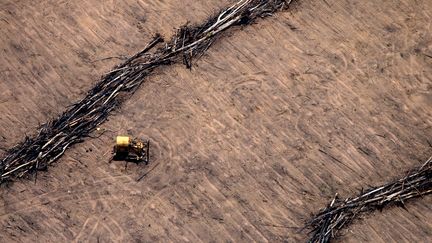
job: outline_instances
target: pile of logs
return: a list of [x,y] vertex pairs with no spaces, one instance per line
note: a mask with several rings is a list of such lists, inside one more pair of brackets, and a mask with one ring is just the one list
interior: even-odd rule
[[224,31],[234,26],[251,24],[256,19],[271,15],[278,10],[289,5],[292,0],[241,0],[223,10],[200,25],[190,26],[184,26],[179,29],[169,42],[165,42],[158,33],[153,39],[143,50],[116,67],[102,78],[87,94],[82,100],[72,106],[57,118],[42,125],[37,134],[31,138],[27,137],[20,143],[9,150],[6,155],[0,162],[0,183],[11,178],[24,176],[29,172],[44,169],[63,155],[67,148],[82,141],[97,127],[107,119],[108,114],[122,102],[121,96],[132,93],[144,82],[145,78],[156,68],[174,63],[183,62],[189,69],[191,65],[191,60],[201,56]]
[[308,242],[319,242],[321,243],[328,242],[337,235],[337,232],[344,228],[363,213],[381,209],[386,206],[397,205],[404,206],[404,202],[410,199],[423,196],[432,192],[432,156],[420,167],[411,171],[404,177],[390,183],[378,187],[372,188],[362,192],[354,198],[348,198],[344,200],[340,200],[336,195],[327,207],[317,214],[313,218],[307,225],[312,228],[311,238]]

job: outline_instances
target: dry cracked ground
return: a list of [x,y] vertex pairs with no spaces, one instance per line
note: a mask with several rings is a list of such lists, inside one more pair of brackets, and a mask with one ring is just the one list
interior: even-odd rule
[[[232,30],[222,38],[189,70],[180,64],[160,69],[110,117],[93,138],[74,146],[49,170],[38,174],[37,180],[21,180],[0,189],[0,242],[114,241],[230,242],[299,242],[307,239],[307,231],[301,231],[305,221],[337,193],[345,197],[356,193],[362,188],[379,185],[422,163],[432,154],[432,1],[395,0],[373,1],[351,0],[304,0],[297,3],[295,7],[247,27]],[[139,51],[157,31],[169,38],[175,28],[187,22],[198,23],[233,1],[151,0],[92,0],[60,1],[0,0],[0,154],[28,135],[34,134],[39,125],[57,116],[68,106],[79,100],[100,77],[127,56]],[[432,240],[432,200],[430,196],[409,202],[405,209],[396,207],[366,215],[342,232],[338,242],[427,242]],[[129,134],[150,139],[153,146],[150,165],[109,162],[114,137],[118,134]],[[144,179],[136,181],[144,173]]]

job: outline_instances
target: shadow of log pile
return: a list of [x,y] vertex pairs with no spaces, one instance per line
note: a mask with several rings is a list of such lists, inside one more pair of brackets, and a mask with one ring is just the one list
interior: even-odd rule
[[0,183],[13,178],[22,177],[33,171],[43,170],[62,156],[69,146],[83,141],[96,128],[107,119],[109,113],[123,101],[122,96],[133,93],[144,81],[147,76],[155,69],[161,66],[182,62],[191,69],[191,59],[200,57],[224,31],[234,26],[251,24],[256,19],[268,16],[290,4],[292,0],[240,0],[231,6],[222,10],[217,14],[201,24],[193,26],[187,25],[179,28],[169,42],[165,42],[158,33],[153,39],[143,50],[116,67],[102,78],[87,94],[82,100],[72,106],[57,118],[42,125],[35,136],[26,138],[7,152],[5,157],[0,161]]
[[318,242],[322,243],[329,242],[336,236],[339,231],[351,223],[363,213],[370,212],[376,210],[380,210],[387,206],[396,205],[404,207],[404,202],[410,199],[423,196],[432,192],[432,156],[420,167],[410,171],[405,177],[384,185],[363,191],[357,196],[353,198],[348,198],[344,200],[340,200],[337,195],[335,197],[326,208],[313,217],[313,219],[307,223],[307,226],[312,228],[311,237],[309,242],[313,243]]

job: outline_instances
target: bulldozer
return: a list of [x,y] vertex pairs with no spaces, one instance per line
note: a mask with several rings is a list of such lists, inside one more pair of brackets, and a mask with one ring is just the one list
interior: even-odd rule
[[143,140],[136,138],[132,138],[128,136],[116,136],[116,143],[113,149],[113,153],[114,155],[113,160],[123,160],[129,162],[129,161],[134,162],[145,162],[147,165],[149,162],[149,158],[150,140]]

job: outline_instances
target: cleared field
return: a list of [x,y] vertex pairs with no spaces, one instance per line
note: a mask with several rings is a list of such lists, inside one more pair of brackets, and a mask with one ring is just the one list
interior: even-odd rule
[[[65,240],[90,241],[130,241],[134,240],[151,241],[298,241],[306,239],[306,232],[298,232],[304,222],[337,192],[346,197],[369,185],[377,185],[402,174],[405,170],[426,160],[432,152],[432,59],[431,4],[427,1],[344,1],[302,1],[293,11],[282,13],[236,32],[218,42],[190,71],[179,65],[162,69],[123,105],[101,129],[107,132],[70,149],[54,168],[45,173],[39,173],[37,182],[21,181],[1,190],[0,213],[1,241]],[[58,113],[81,96],[101,74],[118,60],[95,62],[93,67],[74,54],[74,47],[63,44],[77,41],[76,48],[81,49],[86,36],[71,23],[59,20],[74,18],[73,7],[45,1],[28,6],[23,1],[18,4],[6,3],[1,13],[1,47],[5,57],[0,65],[7,70],[0,73],[1,105],[0,134],[4,139],[0,145],[11,146],[26,133],[32,132],[37,125]],[[111,2],[113,8],[102,11],[103,3],[94,1],[76,1],[77,13],[94,12],[80,28],[94,31],[100,27],[101,38],[89,38],[89,50],[93,50],[90,60],[131,53],[141,49],[153,32],[160,29],[168,31],[188,19],[198,21],[225,3],[212,2],[213,6],[191,2],[189,6],[171,1],[157,5],[137,1]],[[407,209],[393,208],[372,214],[345,232],[340,242],[418,242],[431,240],[432,225],[431,196],[407,204]],[[127,133],[150,138],[153,144],[152,161],[149,166],[129,164],[126,169],[121,161],[108,164],[114,135]],[[44,18],[35,16],[52,4],[59,7],[53,13],[60,13],[57,23],[64,25],[69,37],[53,38],[38,29],[50,28]],[[13,51],[11,41],[21,41],[41,54],[28,62],[28,52]],[[141,30],[132,27],[131,10],[138,16],[148,16]],[[53,75],[39,74],[31,69],[31,65],[48,65]],[[121,23],[117,28],[101,27],[111,22]],[[22,18],[10,17],[7,10],[22,15]],[[157,25],[158,18],[171,19],[165,24]],[[35,44],[45,40],[52,41],[51,45]],[[147,172],[146,176],[138,183],[135,179]],[[168,8],[166,16],[157,13]],[[31,27],[24,34],[22,25]],[[109,17],[116,10],[118,18]],[[64,78],[53,73],[67,73]]]
[[176,1],[92,0],[65,1],[43,0],[37,2],[26,0],[17,1],[3,0],[0,3],[0,53],[2,57],[0,61],[0,109],[2,113],[0,120],[0,148],[9,148],[22,139],[24,135],[33,133],[40,124],[59,114],[68,106],[80,99],[100,77],[123,59],[141,50],[156,31],[169,38],[175,28],[184,24],[188,21],[199,22],[226,5],[229,1]]

